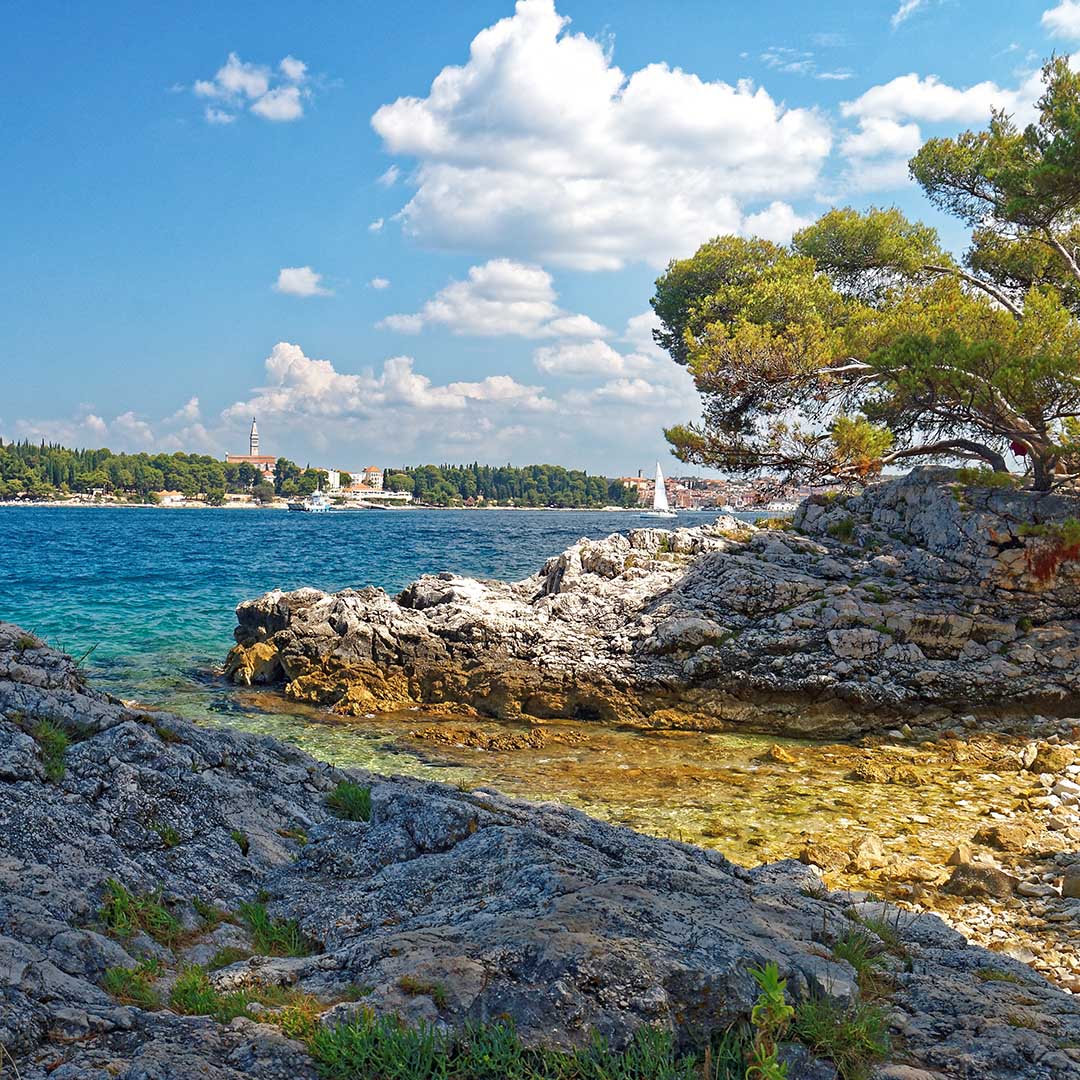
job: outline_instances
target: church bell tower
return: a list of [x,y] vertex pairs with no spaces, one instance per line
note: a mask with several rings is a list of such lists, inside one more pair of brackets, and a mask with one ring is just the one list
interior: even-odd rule
[[249,436],[249,455],[254,457],[259,455],[259,436],[255,418],[253,418]]

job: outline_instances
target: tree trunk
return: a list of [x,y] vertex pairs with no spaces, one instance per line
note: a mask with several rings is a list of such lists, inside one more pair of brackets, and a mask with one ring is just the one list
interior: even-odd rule
[[1051,491],[1053,479],[1058,463],[1057,454],[1044,454],[1042,455],[1033,455],[1034,489],[1038,491]]

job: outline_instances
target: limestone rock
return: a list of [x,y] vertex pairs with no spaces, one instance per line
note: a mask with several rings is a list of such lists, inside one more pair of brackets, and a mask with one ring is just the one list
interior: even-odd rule
[[[960,712],[1040,707],[1055,711],[1080,695],[1080,562],[1063,561],[1049,579],[1034,573],[1028,547],[1039,540],[1023,528],[1080,516],[1080,496],[992,489],[968,489],[958,501],[954,470],[925,467],[839,500],[808,499],[795,514],[794,531],[757,530],[728,518],[698,529],[641,529],[575,544],[519,583],[480,581],[443,574],[425,575],[394,598],[377,589],[276,592],[242,603],[226,673],[237,682],[278,681],[291,698],[346,714],[451,704],[497,719],[576,719],[650,727],[726,730],[733,726],[798,735],[885,732],[929,709]],[[1057,771],[1066,757],[1061,749],[1045,744],[1027,766]],[[829,532],[841,518],[853,522],[852,543],[843,543]]]

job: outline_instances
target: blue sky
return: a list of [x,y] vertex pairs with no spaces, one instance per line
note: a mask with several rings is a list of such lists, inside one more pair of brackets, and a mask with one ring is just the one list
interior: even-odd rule
[[833,204],[896,204],[937,224],[958,251],[964,234],[934,215],[906,180],[904,162],[924,137],[982,126],[992,103],[1029,116],[1042,58],[1080,47],[1080,1],[926,0],[850,3],[545,0],[394,4],[323,2],[303,10],[281,3],[73,4],[16,1],[3,9],[11,89],[0,101],[4,257],[0,262],[0,324],[5,329],[0,434],[127,449],[241,450],[251,412],[257,412],[265,450],[332,467],[466,460],[563,463],[615,475],[646,466],[666,452],[660,428],[695,416],[697,400],[683,373],[650,346],[648,300],[661,266],[718,232],[756,232],[779,240]]

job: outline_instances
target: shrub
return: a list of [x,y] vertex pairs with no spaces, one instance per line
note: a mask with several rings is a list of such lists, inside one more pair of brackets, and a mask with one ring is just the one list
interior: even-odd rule
[[327,806],[338,816],[348,821],[371,821],[371,792],[369,787],[359,785],[349,781],[340,781],[326,799]]
[[997,472],[987,467],[965,467],[956,470],[956,481],[963,486],[1000,489],[1017,487],[1021,484],[1019,478],[1008,472]]
[[315,947],[301,932],[296,920],[275,920],[269,916],[264,903],[241,903],[237,913],[250,932],[256,950],[259,954],[283,957],[298,957],[310,955],[316,951]]
[[161,944],[170,945],[176,941],[181,929],[179,921],[162,903],[160,891],[149,894],[138,895],[131,892],[123,885],[114,879],[108,879],[104,884],[105,898],[98,914],[108,931],[119,937],[128,937],[137,932],[144,932]]
[[855,527],[855,521],[850,515],[846,515],[829,525],[826,531],[829,536],[845,544],[850,543],[854,535]]

